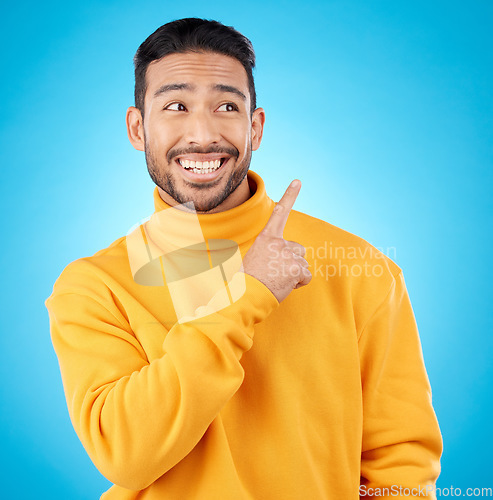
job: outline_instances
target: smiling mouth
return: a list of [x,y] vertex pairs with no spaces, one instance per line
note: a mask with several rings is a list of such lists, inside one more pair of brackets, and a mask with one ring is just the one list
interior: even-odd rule
[[228,158],[224,157],[216,160],[206,161],[193,161],[185,159],[178,159],[179,165],[186,170],[196,173],[200,174],[204,174],[213,172],[219,169],[225,162]]

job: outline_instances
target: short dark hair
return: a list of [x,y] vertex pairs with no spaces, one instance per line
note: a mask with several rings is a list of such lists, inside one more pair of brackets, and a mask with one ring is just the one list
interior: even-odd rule
[[173,53],[199,52],[210,52],[222,54],[235,58],[242,64],[247,74],[251,105],[251,114],[256,108],[256,95],[252,70],[255,66],[255,54],[252,44],[249,39],[230,26],[226,26],[217,21],[195,18],[184,18],[167,23],[160,27],[145,40],[139,47],[134,57],[135,75],[135,105],[144,116],[144,101],[147,88],[146,75],[147,68],[151,62]]

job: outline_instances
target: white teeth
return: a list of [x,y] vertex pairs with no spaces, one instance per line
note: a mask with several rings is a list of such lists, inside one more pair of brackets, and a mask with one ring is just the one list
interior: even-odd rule
[[179,159],[179,162],[182,167],[195,173],[209,173],[214,171],[218,169],[221,165],[221,161],[219,160],[207,161],[203,162],[193,161],[185,159]]

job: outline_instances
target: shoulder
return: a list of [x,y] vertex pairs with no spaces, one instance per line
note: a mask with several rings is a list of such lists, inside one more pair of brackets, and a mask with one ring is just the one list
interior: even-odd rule
[[360,328],[386,298],[398,282],[402,281],[402,270],[390,257],[361,237],[320,219],[292,210],[284,234],[285,239],[296,241],[304,246],[306,250],[305,258],[309,263],[314,282],[318,284],[317,290],[322,294],[328,294],[337,302],[349,304],[354,311],[355,327]]
[[53,287],[53,291],[47,301],[55,295],[70,293],[84,294],[92,296],[101,294],[101,298],[107,298],[113,283],[116,279],[121,279],[122,272],[130,274],[130,269],[128,263],[128,258],[126,248],[126,237],[124,236],[116,240],[107,247],[100,250],[91,256],[82,257],[73,261],[66,266],[56,280]]

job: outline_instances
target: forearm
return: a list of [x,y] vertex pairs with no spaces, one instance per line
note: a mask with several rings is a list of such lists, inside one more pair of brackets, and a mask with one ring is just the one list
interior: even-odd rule
[[[361,484],[366,488],[394,488],[400,492],[408,491],[433,498],[432,488],[440,471],[440,458],[442,447],[441,436],[431,399],[431,391],[423,360],[417,327],[402,275],[398,274],[385,299],[369,321],[361,335],[359,344],[360,348],[363,395],[363,413],[364,417],[361,470]],[[406,498],[402,495],[393,498]]]
[[[253,278],[247,277],[249,290],[239,301],[224,309],[185,323],[173,325],[163,343],[163,356],[149,363],[138,354],[130,331],[125,331],[116,323],[111,313],[91,299],[74,298],[73,294],[60,295],[52,299],[52,338],[60,363],[68,405],[74,427],[93,462],[110,481],[130,489],[143,489],[179,462],[192,450],[221,409],[241,385],[244,374],[240,361],[242,354],[251,347],[253,340],[253,324],[259,321],[277,305],[277,301],[267,289]],[[86,314],[93,315],[89,325],[74,325],[69,312],[76,307],[83,307]]]

